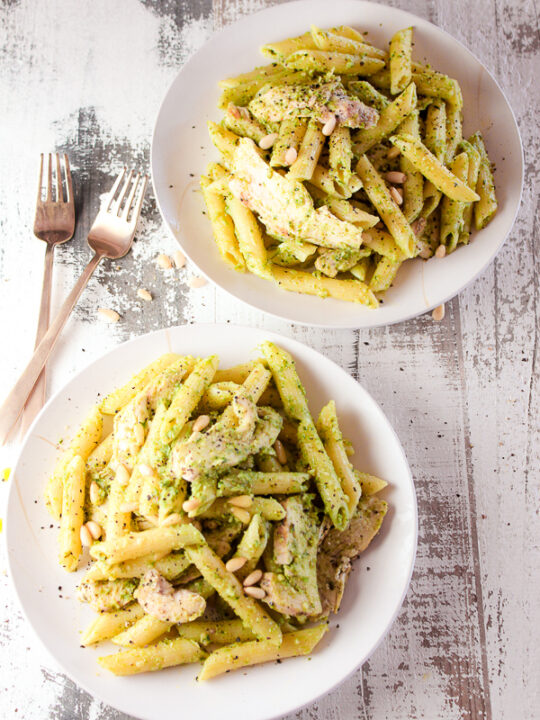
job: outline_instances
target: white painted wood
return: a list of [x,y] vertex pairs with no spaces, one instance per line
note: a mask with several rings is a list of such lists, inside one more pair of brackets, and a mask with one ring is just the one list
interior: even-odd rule
[[[402,440],[416,479],[420,514],[420,544],[416,569],[406,603],[390,634],[362,669],[322,701],[294,715],[301,720],[405,719],[440,720],[495,718],[532,720],[538,716],[540,653],[538,594],[539,497],[538,346],[538,164],[540,151],[538,65],[540,50],[538,0],[394,0],[391,4],[416,13],[446,29],[472,50],[494,73],[516,112],[526,150],[527,178],[522,210],[510,239],[491,268],[447,308],[446,320],[435,326],[429,316],[386,329],[367,331],[318,331],[287,325],[245,308],[210,286],[192,292],[186,284],[192,270],[162,272],[152,261],[158,253],[176,249],[163,230],[151,196],[147,199],[145,218],[133,253],[116,265],[103,265],[84,295],[53,357],[51,392],[87,362],[123,340],[154,327],[181,322],[236,322],[283,332],[317,348],[355,375],[381,404]],[[146,164],[152,125],[162,95],[181,64],[219,26],[272,3],[267,0],[206,0],[48,0],[10,0],[0,8],[2,116],[0,140],[0,219],[0,305],[1,309],[0,396],[5,395],[32,349],[44,249],[31,235],[39,151],[67,150],[72,158],[79,208],[77,237],[57,251],[54,308],[58,306],[89,256],[84,240],[100,196],[121,164]],[[0,575],[3,616],[0,638],[0,716],[70,720],[126,720],[125,716],[96,702],[65,677],[37,644],[21,615],[6,576]],[[95,319],[98,306],[113,307],[123,316],[117,326],[104,325]],[[156,297],[151,305],[136,299],[137,287],[147,287]],[[0,455],[0,466],[10,466],[15,448],[8,448]],[[1,503],[8,487],[0,486]]]

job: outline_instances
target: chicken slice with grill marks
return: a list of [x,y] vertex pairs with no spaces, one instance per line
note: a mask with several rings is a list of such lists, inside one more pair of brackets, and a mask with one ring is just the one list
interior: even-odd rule
[[361,498],[358,506],[347,528],[341,532],[333,528],[327,533],[320,544],[317,559],[317,575],[323,615],[338,612],[347,579],[352,568],[352,560],[365,550],[379,530],[387,510],[387,503],[375,495]]

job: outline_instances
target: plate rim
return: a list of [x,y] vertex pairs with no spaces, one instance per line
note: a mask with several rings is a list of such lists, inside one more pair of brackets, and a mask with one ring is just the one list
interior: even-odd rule
[[217,282],[201,267],[193,260],[167,220],[156,187],[156,138],[163,110],[179,77],[189,74],[191,66],[202,51],[225,35],[233,32],[241,25],[250,21],[253,17],[278,12],[285,6],[289,8],[318,4],[321,0],[293,0],[284,4],[274,5],[244,16],[232,23],[214,32],[202,46],[184,63],[170,83],[159,106],[153,126],[150,153],[150,171],[155,200],[163,223],[169,235],[179,246],[193,265],[216,288],[247,307],[279,320],[305,327],[351,329],[366,329],[391,326],[403,322],[407,322],[430,312],[440,304],[445,304],[457,297],[483,274],[495,260],[513,229],[522,204],[523,196],[525,167],[523,145],[520,131],[513,108],[497,80],[491,72],[463,42],[444,29],[424,18],[409,11],[368,0],[333,0],[336,7],[355,6],[360,11],[362,5],[375,9],[388,10],[406,15],[414,26],[414,20],[419,20],[458,44],[467,55],[474,60],[495,85],[510,113],[517,141],[520,176],[519,191],[514,211],[506,231],[501,235],[488,260],[479,268],[477,272],[439,302],[426,304],[426,308],[419,311],[409,311],[402,316],[387,320],[376,321],[365,324],[358,322],[350,325],[350,320],[338,325],[321,322],[294,319],[261,307],[240,296]]
[[[67,677],[93,697],[122,712],[126,710],[104,698],[72,672],[69,666],[57,657],[52,649],[45,643],[27,611],[28,600],[22,597],[15,578],[10,547],[11,528],[15,524],[12,520],[12,505],[16,498],[24,509],[17,480],[18,469],[35,426],[50,407],[69,385],[76,382],[96,364],[125,347],[159,335],[167,336],[169,332],[180,332],[187,327],[192,331],[219,327],[229,332],[237,330],[251,332],[255,331],[278,343],[283,339],[290,344],[300,346],[317,356],[321,356],[334,367],[338,374],[343,373],[356,383],[373,405],[375,410],[385,422],[396,442],[400,458],[406,471],[408,484],[411,495],[411,507],[413,515],[410,530],[412,534],[412,545],[408,564],[407,573],[399,599],[379,638],[365,655],[359,659],[347,673],[300,705],[294,703],[285,713],[295,712],[315,702],[332,691],[343,683],[369,659],[387,635],[401,610],[410,585],[418,549],[418,503],[413,474],[401,442],[392,424],[375,398],[358,380],[333,360],[304,342],[275,332],[244,325],[225,323],[198,323],[169,326],[153,330],[126,340],[90,361],[87,365],[70,377],[49,399],[32,423],[16,455],[12,471],[12,480],[8,493],[4,523],[3,541],[10,583],[25,621],[48,655]],[[284,714],[272,714],[259,715],[258,720],[275,720]],[[142,720],[155,720],[149,716],[141,716]],[[255,349],[260,341],[256,339],[252,348]]]

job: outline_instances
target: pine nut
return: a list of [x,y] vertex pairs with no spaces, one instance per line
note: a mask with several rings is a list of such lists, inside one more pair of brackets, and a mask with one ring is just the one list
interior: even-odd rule
[[136,511],[138,508],[138,503],[132,503],[123,503],[119,508],[120,512],[125,513],[130,513]]
[[446,255],[446,246],[441,244],[437,248],[435,252],[435,257],[440,258],[444,258]]
[[127,469],[123,464],[119,464],[116,470],[115,478],[119,483],[120,485],[124,486],[128,484],[130,477],[129,471]]
[[229,559],[225,565],[226,569],[230,572],[233,573],[237,571],[243,567],[247,561],[245,557],[234,557]]
[[404,173],[397,171],[390,171],[385,174],[385,178],[389,183],[398,184],[402,184],[406,181],[407,177]]
[[80,529],[80,540],[83,547],[89,547],[92,545],[93,541],[92,535],[86,525],[82,525]]
[[442,321],[445,315],[445,305],[441,304],[434,309],[432,313],[432,317],[434,321],[438,322]]
[[152,302],[153,298],[152,294],[147,290],[143,288],[139,288],[137,291],[137,296],[141,299],[147,302]]
[[287,463],[287,455],[284,447],[281,441],[279,439],[274,442],[274,449],[276,453],[277,458],[280,464],[283,465]]
[[207,281],[204,277],[200,276],[196,276],[192,278],[191,278],[188,284],[190,288],[194,289],[198,289],[206,285]]
[[387,158],[389,159],[393,159],[399,156],[400,154],[400,150],[398,147],[394,146],[388,150],[387,154]]
[[258,144],[261,149],[266,150],[271,148],[275,143],[279,136],[278,133],[271,133],[263,137],[262,137]]
[[199,499],[195,498],[192,497],[184,502],[182,506],[182,509],[187,513],[195,510],[201,505],[201,501]]
[[96,540],[100,538],[103,532],[102,528],[99,524],[94,521],[89,521],[85,524],[90,533],[93,539]]
[[419,217],[411,224],[411,228],[416,236],[420,236],[424,232],[426,225],[426,219],[423,217]]
[[389,191],[392,198],[394,200],[397,205],[401,205],[403,203],[403,199],[402,195],[399,190],[395,187],[394,186],[390,186]]
[[266,595],[266,593],[263,589],[259,587],[251,586],[244,588],[244,593],[254,598],[259,600],[263,599]]
[[177,269],[180,269],[184,267],[186,263],[186,258],[184,254],[179,250],[173,254],[174,263]]
[[144,442],[145,436],[145,431],[143,426],[140,422],[135,426],[134,431],[135,439],[137,444],[141,446]]
[[322,134],[326,136],[330,136],[334,130],[336,126],[337,120],[335,116],[332,116],[324,125],[322,129]]
[[297,160],[298,155],[297,150],[293,147],[289,147],[285,154],[284,160],[287,165],[290,166]]
[[252,496],[248,495],[240,495],[238,496],[232,497],[228,499],[228,503],[236,507],[243,508],[247,508],[251,506],[253,502]]
[[172,261],[169,255],[163,253],[158,255],[156,261],[159,267],[165,270],[171,269],[172,267]]
[[249,524],[251,517],[250,513],[247,510],[233,506],[231,509],[232,514],[243,524]]
[[178,524],[182,522],[182,517],[177,513],[173,513],[165,518],[160,525],[164,527]]
[[208,426],[210,422],[210,417],[207,415],[200,415],[193,424],[192,429],[192,433],[199,432]]
[[100,498],[101,494],[100,489],[98,485],[95,481],[92,481],[89,491],[90,500],[92,504],[97,504],[97,503]]
[[149,466],[145,464],[140,464],[138,467],[140,473],[144,476],[148,477],[152,477],[154,474],[154,470]]
[[119,321],[120,315],[115,311],[111,309],[107,308],[99,308],[98,311],[100,317],[104,322],[111,323],[115,323]]
[[246,587],[254,585],[260,581],[262,577],[263,573],[261,569],[257,569],[252,572],[244,579],[243,583],[244,587]]

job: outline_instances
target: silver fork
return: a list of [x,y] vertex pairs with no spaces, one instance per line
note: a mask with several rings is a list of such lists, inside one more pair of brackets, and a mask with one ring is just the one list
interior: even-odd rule
[[88,236],[88,244],[95,253],[43,338],[35,350],[31,360],[0,409],[0,445],[4,444],[38,378],[59,335],[82,292],[102,258],[118,259],[126,255],[131,246],[140,212],[147,184],[147,177],[130,171],[127,177],[125,167],[117,178],[105,201],[102,205]]
[[[69,160],[67,155],[63,153],[63,171],[60,153],[56,153],[53,162],[53,155],[49,153],[46,170],[43,152],[40,157],[39,182],[33,231],[35,236],[46,243],[43,280],[40,308],[35,346],[39,344],[49,325],[52,281],[54,247],[71,239],[75,228],[75,209]],[[28,399],[21,416],[20,432],[23,436],[33,420],[44,404],[46,395],[46,368],[44,367]]]

